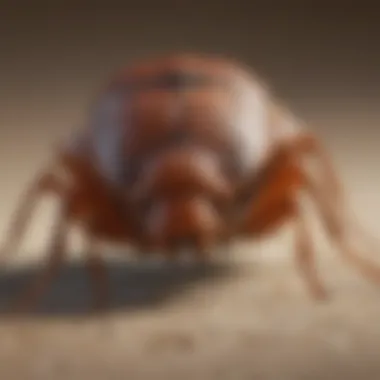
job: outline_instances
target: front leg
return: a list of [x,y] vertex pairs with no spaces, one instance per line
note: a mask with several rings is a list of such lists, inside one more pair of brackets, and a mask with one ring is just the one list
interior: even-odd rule
[[238,233],[251,237],[258,237],[276,232],[281,225],[291,220],[295,222],[296,231],[295,242],[295,258],[302,276],[305,280],[311,295],[316,299],[326,299],[327,291],[318,276],[315,264],[315,256],[314,247],[303,211],[299,204],[299,190],[305,188],[305,174],[298,164],[292,160],[291,150],[287,156],[285,149],[272,158],[269,164],[255,180],[256,187],[252,189],[252,197],[247,201],[238,229]]
[[0,251],[0,259],[2,263],[7,259],[10,254],[15,254],[15,252],[19,246],[32,217],[32,214],[38,202],[42,196],[49,193],[65,197],[64,190],[58,181],[51,173],[47,171],[35,179],[32,184],[21,198],[20,204],[15,212],[10,224],[10,227],[3,246]]

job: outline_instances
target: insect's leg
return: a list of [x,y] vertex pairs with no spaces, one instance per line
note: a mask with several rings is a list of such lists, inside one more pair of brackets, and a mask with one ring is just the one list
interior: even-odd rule
[[44,295],[51,283],[57,275],[62,266],[64,260],[66,240],[68,230],[69,214],[69,210],[67,206],[67,202],[61,202],[56,226],[53,231],[53,236],[50,249],[48,253],[48,262],[46,267],[28,287],[16,300],[11,306],[12,311],[25,311],[35,306],[43,295]]
[[235,228],[239,234],[254,235],[261,235],[268,231],[272,231],[274,227],[287,219],[290,214],[294,215],[294,206],[292,202],[294,190],[298,188],[302,185],[302,178],[299,170],[284,152],[281,151],[275,155],[265,168],[255,177],[253,182],[244,189],[245,197],[243,212],[239,212],[238,218],[235,217],[234,223],[237,224]]
[[243,219],[243,223],[240,228],[240,232],[250,237],[261,236],[268,233],[272,233],[284,223],[294,219],[296,229],[295,242],[295,259],[313,297],[319,299],[327,297],[327,292],[318,275],[315,262],[314,244],[301,207],[299,207],[297,197],[298,193],[298,189],[302,188],[302,172],[300,168],[290,160],[286,160],[284,155],[279,155],[273,159],[270,168],[265,174],[264,181],[260,183],[259,187],[250,200]]
[[358,250],[353,247],[349,239],[353,237],[347,227],[346,221],[336,206],[328,197],[324,195],[322,191],[310,180],[308,183],[308,190],[314,199],[326,229],[330,237],[337,247],[343,258],[358,270],[365,276],[369,278],[373,281],[380,284],[380,267],[374,263],[362,257],[358,254]]
[[332,159],[319,139],[313,134],[309,132],[304,132],[287,144],[287,148],[292,155],[299,158],[306,157],[314,157],[319,162],[323,177],[320,182],[323,183],[326,192],[326,196],[329,196],[333,202],[342,205],[344,194],[343,186],[337,173]]
[[305,216],[302,210],[298,208],[295,219],[296,228],[295,233],[296,233],[295,240],[295,252],[297,265],[300,271],[307,283],[312,296],[317,299],[323,299],[327,298],[327,291],[320,279],[317,269],[315,259],[315,246],[312,240],[311,232],[309,230]]
[[293,219],[295,224],[295,260],[300,271],[307,284],[309,290],[312,296],[317,299],[323,299],[327,297],[327,292],[318,275],[315,260],[315,250],[310,231],[301,208],[297,206],[296,200],[292,198],[290,194],[287,196],[279,190],[277,199],[271,198],[267,204],[261,203],[259,211],[254,214],[251,213],[250,219],[245,232],[249,233],[253,236],[262,235],[268,232],[273,232],[284,223]]
[[97,311],[105,309],[109,305],[110,287],[109,279],[106,265],[104,261],[99,254],[97,246],[97,241],[94,235],[90,234],[87,234],[87,254],[86,263],[90,281],[92,286],[93,298],[94,298],[93,303],[94,309]]
[[320,142],[316,137],[311,134],[304,134],[293,140],[291,150],[295,156],[302,157],[302,155],[312,155],[319,159],[325,177],[318,182],[318,186],[308,173],[306,169],[303,169],[305,183],[308,191],[314,200],[321,215],[325,227],[334,243],[337,245],[339,251],[343,257],[359,270],[364,275],[379,283],[380,281],[380,267],[374,263],[369,261],[358,255],[358,251],[354,249],[349,239],[354,237],[354,232],[360,233],[362,237],[370,238],[355,220],[350,219],[348,204],[344,199],[343,187],[339,182],[337,174],[333,167],[332,161]]
[[14,253],[21,241],[22,237],[25,232],[27,224],[29,221],[39,198],[46,192],[54,192],[56,193],[61,191],[59,185],[53,176],[49,173],[42,174],[42,176],[35,180],[31,187],[28,188],[25,195],[23,196],[19,205],[15,212],[3,246],[0,252],[0,260],[4,261],[9,255]]
[[322,169],[325,174],[325,177],[323,182],[324,188],[319,190],[319,192],[325,191],[324,197],[328,197],[331,199],[325,202],[331,202],[333,206],[341,215],[348,227],[352,228],[352,233],[358,233],[362,238],[364,243],[367,243],[373,249],[380,249],[378,240],[369,233],[366,230],[353,215],[348,201],[345,197],[343,186],[341,184],[331,158],[322,145],[322,144],[316,137],[309,133],[302,136],[295,142],[301,152],[303,152],[311,154],[318,158],[322,165]]

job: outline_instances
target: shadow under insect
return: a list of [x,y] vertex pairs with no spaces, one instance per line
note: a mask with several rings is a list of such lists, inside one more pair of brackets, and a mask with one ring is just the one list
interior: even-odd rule
[[[196,286],[204,286],[208,283],[221,280],[233,275],[236,269],[225,263],[191,264],[156,263],[152,261],[141,262],[107,261],[107,269],[110,285],[110,303],[105,311],[110,312],[118,310],[133,311],[154,307],[179,297]],[[91,312],[92,292],[91,284],[84,263],[69,263],[63,267],[59,275],[53,282],[47,293],[35,309],[19,315],[44,315],[55,316],[85,314]],[[2,316],[9,315],[8,307],[10,302],[21,292],[41,273],[42,266],[34,265],[23,269],[0,270],[0,312]]]

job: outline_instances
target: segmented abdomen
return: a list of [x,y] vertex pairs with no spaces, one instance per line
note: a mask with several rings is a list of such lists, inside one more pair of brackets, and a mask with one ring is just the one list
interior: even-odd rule
[[273,119],[283,117],[274,109],[272,99],[262,84],[241,68],[226,61],[186,56],[175,56],[136,65],[120,74],[100,96],[94,107],[89,123],[93,149],[99,170],[107,179],[117,184],[133,182],[141,164],[152,159],[161,152],[183,144],[207,147],[219,153],[221,159],[238,176],[251,174],[264,164],[273,143]]

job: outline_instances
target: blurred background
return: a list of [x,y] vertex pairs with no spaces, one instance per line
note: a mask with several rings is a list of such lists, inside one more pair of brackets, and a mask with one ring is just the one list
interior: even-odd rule
[[[5,233],[8,221],[23,188],[49,156],[55,141],[81,125],[92,97],[116,70],[134,60],[173,51],[209,52],[232,56],[248,64],[268,82],[276,95],[282,99],[322,137],[330,150],[358,217],[375,236],[380,233],[378,196],[380,189],[378,170],[380,131],[380,85],[379,12],[374,2],[281,1],[171,1],[149,2],[142,0],[117,5],[107,1],[100,6],[90,2],[32,2],[22,4],[3,1],[0,6],[0,119],[1,232]],[[340,262],[326,266],[322,272],[333,289],[333,300],[326,305],[316,305],[306,297],[291,258],[291,245],[280,242],[272,249],[284,251],[284,263],[262,265],[255,276],[240,277],[198,290],[158,310],[76,321],[64,317],[48,324],[38,319],[1,322],[0,377],[16,379],[102,378],[117,379],[127,375],[134,379],[147,379],[156,371],[155,378],[222,379],[379,379],[380,365],[375,362],[380,349],[379,292],[354,274],[343,270]],[[44,232],[44,223],[38,223],[36,234]],[[31,243],[39,245],[41,240],[33,238]],[[266,244],[261,252],[271,249]]]

